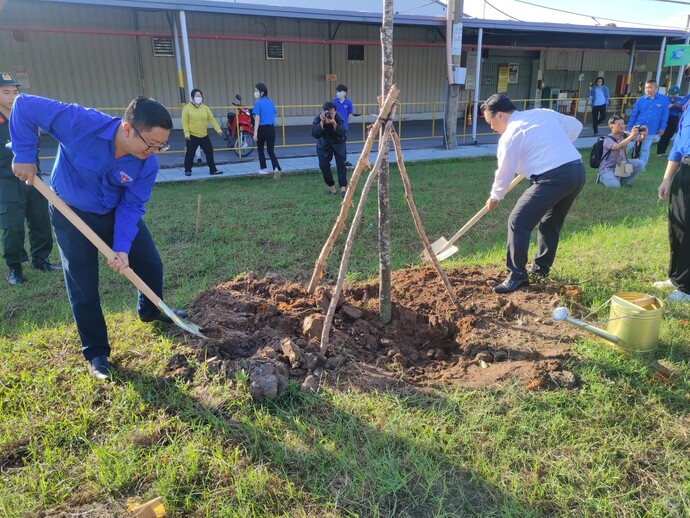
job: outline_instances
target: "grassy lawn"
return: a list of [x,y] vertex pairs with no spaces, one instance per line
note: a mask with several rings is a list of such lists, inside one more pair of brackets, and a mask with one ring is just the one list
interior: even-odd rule
[[[382,392],[325,390],[311,397],[293,389],[268,405],[251,402],[243,378],[226,382],[210,379],[201,368],[192,384],[163,379],[165,365],[179,343],[135,317],[135,292],[125,279],[103,271],[101,293],[118,373],[114,383],[100,384],[87,375],[61,276],[27,269],[28,283],[12,290],[2,281],[0,312],[0,516],[123,516],[128,498],[141,503],[161,495],[169,516],[421,517],[504,516],[680,517],[690,515],[690,306],[673,304],[665,308],[658,359],[679,372],[675,383],[660,380],[640,358],[621,355],[593,337],[574,344],[578,360],[569,366],[582,383],[575,391],[528,392],[516,385],[481,391],[453,387],[425,392],[413,387]],[[166,303],[183,308],[201,291],[251,269],[261,275],[271,271],[306,282],[338,210],[340,198],[328,197],[319,174],[305,173],[273,178],[252,178],[155,186],[146,219],[166,265]],[[664,278],[668,259],[665,206],[655,195],[665,165],[652,155],[649,170],[636,178],[631,188],[609,191],[595,184],[594,171],[566,223],[552,280],[581,283],[583,304],[594,309],[617,291],[640,291],[661,296],[649,283]],[[451,235],[480,209],[489,192],[495,158],[408,165],[416,200],[430,239]],[[444,264],[503,265],[506,218],[524,184],[459,242],[461,251]],[[392,253],[394,269],[418,266],[421,246],[404,201],[399,177],[392,176]],[[378,275],[375,195],[371,197],[351,260],[350,279],[366,279]],[[333,280],[340,257],[337,249],[331,257],[326,277]],[[202,201],[200,231],[194,232],[198,195]]]

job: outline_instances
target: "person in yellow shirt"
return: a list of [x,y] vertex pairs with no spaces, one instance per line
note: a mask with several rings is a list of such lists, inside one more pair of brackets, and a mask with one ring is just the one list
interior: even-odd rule
[[212,143],[208,135],[208,124],[210,121],[218,134],[222,136],[222,131],[209,108],[203,102],[203,95],[201,90],[194,88],[191,93],[192,102],[188,103],[182,110],[182,121],[183,131],[186,142],[186,152],[184,162],[184,170],[186,176],[191,176],[193,160],[197,149],[200,146],[206,157],[207,164],[211,175],[221,174],[223,172],[216,168],[214,160]]

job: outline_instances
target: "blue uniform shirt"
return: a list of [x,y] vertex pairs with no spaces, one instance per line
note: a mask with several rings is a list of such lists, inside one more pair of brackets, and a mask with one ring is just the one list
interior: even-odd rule
[[679,121],[678,132],[674,141],[669,157],[669,161],[679,162],[683,156],[690,156],[690,110],[686,109],[682,114]]
[[157,158],[153,155],[143,160],[129,154],[115,160],[114,138],[121,121],[96,110],[21,93],[14,101],[10,126],[12,145],[16,163],[34,163],[38,144],[38,127],[50,134],[60,143],[51,178],[51,187],[67,204],[84,211],[101,214],[116,210],[113,246],[114,251],[128,253],[137,232],[137,224],[145,212],[145,205],[149,198],[159,167]]
[[667,97],[669,104],[669,116],[674,116],[679,117],[681,113],[680,107],[673,103],[677,103],[682,107],[682,103],[683,99],[679,95],[672,101],[668,95]]
[[635,104],[626,129],[631,130],[634,125],[644,125],[648,127],[649,135],[652,136],[665,129],[666,127],[669,115],[669,102],[667,97],[658,93],[652,98],[646,95],[639,98]]
[[254,115],[260,116],[259,124],[260,126],[265,125],[273,125],[275,122],[275,116],[277,111],[273,102],[268,98],[264,96],[257,100],[254,105],[253,110]]
[[336,97],[331,101],[335,104],[337,113],[339,113],[343,119],[345,128],[347,131],[349,120],[349,115],[353,113],[353,105],[349,99],[345,97],[342,102]]

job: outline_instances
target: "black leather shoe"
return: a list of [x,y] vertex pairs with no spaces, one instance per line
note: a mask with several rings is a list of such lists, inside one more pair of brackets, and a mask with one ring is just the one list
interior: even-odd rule
[[88,362],[88,370],[89,374],[99,380],[104,381],[109,380],[111,376],[112,367],[108,360],[107,356],[99,356],[94,358]]
[[8,277],[8,281],[10,285],[16,285],[21,284],[25,282],[25,277],[24,279],[22,268],[20,267],[18,268],[10,268]]
[[493,287],[493,292],[500,294],[504,294],[513,292],[521,287],[529,285],[529,279],[514,280],[510,280],[506,279],[501,283]]
[[[152,322],[157,321],[169,324],[173,323],[172,319],[158,310],[154,315],[147,317],[140,317],[141,321],[146,322]],[[185,310],[173,309],[171,310],[179,317],[185,319],[187,318],[188,314]]]
[[349,167],[353,166],[351,165],[353,164],[348,161],[347,160],[344,164],[345,166]]
[[219,170],[215,169],[217,170],[211,171],[210,170],[210,175],[218,175],[223,173],[223,171]]
[[46,259],[33,259],[32,262],[32,268],[43,271],[57,271],[62,269],[61,266],[52,264]]

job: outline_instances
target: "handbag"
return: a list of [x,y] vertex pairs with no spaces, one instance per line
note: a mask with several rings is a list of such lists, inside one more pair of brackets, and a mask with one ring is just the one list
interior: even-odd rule
[[633,165],[628,163],[620,162],[616,164],[614,176],[618,178],[626,178],[633,174]]

